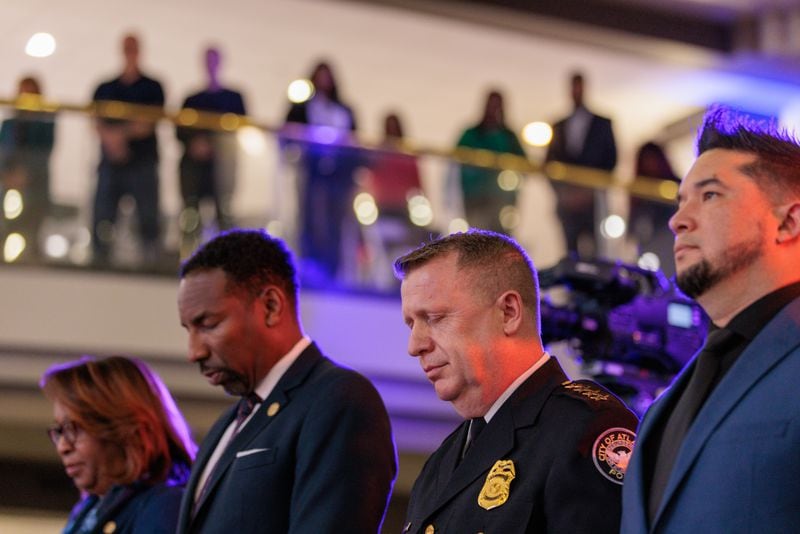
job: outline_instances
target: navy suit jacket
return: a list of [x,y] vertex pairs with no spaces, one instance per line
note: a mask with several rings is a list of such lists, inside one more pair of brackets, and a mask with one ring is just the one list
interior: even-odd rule
[[[117,534],[171,534],[175,532],[181,500],[183,493],[183,487],[161,483],[151,487],[141,481],[128,485],[114,486],[98,504],[95,527],[91,529],[92,534],[112,533]],[[70,514],[70,518],[64,530],[64,534],[80,532],[89,512],[97,497],[87,497],[79,502]]]
[[617,150],[611,120],[607,118],[592,114],[582,149],[579,155],[573,155],[568,152],[565,129],[567,119],[562,120],[553,125],[553,135],[547,151],[546,161],[554,160],[564,163],[610,171],[617,165]]
[[[619,530],[622,474],[614,478],[607,465],[597,459],[595,453],[604,436],[612,443],[621,433],[631,446],[637,419],[618,399],[598,385],[587,381],[570,382],[555,359],[550,359],[518,388],[502,406],[471,446],[465,457],[459,462],[468,427],[467,421],[447,438],[427,462],[413,487],[403,532],[421,534],[433,531],[458,534],[480,532],[509,534],[522,533],[616,534]],[[479,495],[493,493],[489,481],[495,462],[509,460],[514,463],[515,477],[508,485],[508,501],[487,510],[479,504]]]
[[800,396],[798,382],[800,375],[800,299],[796,299],[776,315],[749,345],[709,396],[689,430],[679,452],[653,525],[648,525],[646,495],[648,489],[644,474],[645,459],[657,452],[657,444],[651,439],[656,428],[665,423],[670,407],[685,388],[695,364],[691,362],[674,383],[651,407],[643,419],[623,490],[623,511],[622,534],[640,534],[650,532],[677,534],[700,532],[704,534],[771,533],[796,533],[800,528]]
[[231,441],[209,478],[207,489],[192,518],[192,506],[199,477],[222,434],[235,416],[235,406],[225,412],[210,430],[199,451],[181,507],[178,532],[217,533],[356,533],[373,534],[379,531],[396,473],[396,458],[388,416],[380,396],[368,380],[354,371],[341,367],[326,359],[313,343],[295,361],[249,421]]

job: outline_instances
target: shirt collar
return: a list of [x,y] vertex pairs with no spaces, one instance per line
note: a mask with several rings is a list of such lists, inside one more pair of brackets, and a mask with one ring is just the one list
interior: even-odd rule
[[257,386],[254,391],[262,400],[267,399],[279,381],[292,364],[296,361],[299,356],[311,343],[311,339],[307,336],[303,336],[290,350],[288,353],[279,359]]
[[550,359],[549,353],[544,352],[542,357],[515,380],[503,393],[495,402],[489,410],[484,416],[485,421],[488,423],[501,407],[516,390],[523,383]]
[[800,296],[800,282],[796,282],[774,291],[762,297],[737,314],[729,323],[726,328],[750,340],[754,339],[756,336],[777,313],[788,304]]

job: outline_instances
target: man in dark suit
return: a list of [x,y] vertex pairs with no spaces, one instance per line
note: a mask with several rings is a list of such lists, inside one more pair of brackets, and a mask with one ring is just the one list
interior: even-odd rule
[[708,114],[698,139],[698,158],[679,188],[679,207],[669,223],[675,235],[675,260],[678,286],[702,306],[713,322],[706,345],[644,416],[624,491],[623,534],[702,532],[706,534],[758,532],[780,533],[797,532],[800,506],[800,397],[797,393],[797,378],[800,374],[800,173],[800,144],[770,127],[756,127],[720,108]]
[[303,332],[299,318],[296,273],[290,253],[281,241],[256,230],[226,232],[206,244],[182,265],[178,302],[181,323],[189,334],[189,356],[212,385],[221,385],[228,394],[242,397],[237,407],[227,410],[210,430],[199,451],[181,507],[179,533],[373,533],[379,532],[396,472],[396,458],[388,416],[381,399],[369,380],[330,361]]
[[[200,243],[204,222],[201,217],[200,203],[206,198],[214,203],[217,226],[221,231],[232,227],[230,204],[236,180],[238,143],[235,132],[217,131],[184,127],[177,127],[176,135],[185,148],[179,164],[180,177],[180,189],[184,207],[180,220],[182,235],[181,251],[194,249]],[[207,78],[207,86],[201,91],[191,94],[184,101],[181,108],[216,114],[232,113],[238,115],[246,115],[245,103],[241,93],[222,84],[219,74],[223,56],[219,48],[212,46],[204,51],[204,62]]]
[[101,145],[101,158],[98,168],[98,177],[94,200],[92,245],[94,262],[105,265],[110,259],[114,225],[117,217],[119,202],[124,195],[130,195],[135,201],[143,252],[143,262],[148,265],[157,263],[161,254],[160,235],[159,179],[158,170],[159,157],[154,119],[164,104],[164,93],[160,82],[142,73],[139,66],[140,47],[137,35],[130,34],[123,37],[122,46],[125,67],[118,77],[100,84],[94,92],[93,100],[98,106],[110,102],[121,102],[151,107],[150,118],[145,117],[143,110],[141,119],[121,121],[115,118],[98,117],[95,123]]
[[[572,165],[608,171],[614,170],[617,160],[617,149],[610,119],[596,115],[586,108],[584,100],[585,83],[583,73],[573,73],[570,82],[573,110],[570,115],[554,124],[552,139],[548,147],[546,161],[556,161]],[[580,256],[592,256],[597,252],[594,243],[595,211],[594,190],[559,182],[554,182],[554,187],[558,196],[557,212],[564,228],[568,252],[578,252]]]
[[440,399],[450,402],[465,420],[428,460],[412,490],[404,532],[501,532],[505,534],[542,532],[615,533],[619,530],[621,489],[628,458],[634,444],[637,419],[616,397],[592,381],[570,381],[554,358],[544,352],[539,332],[538,288],[534,268],[526,253],[512,239],[489,231],[475,230],[438,239],[398,259],[394,267],[403,280],[401,289],[404,320],[410,329],[408,352],[417,359]]

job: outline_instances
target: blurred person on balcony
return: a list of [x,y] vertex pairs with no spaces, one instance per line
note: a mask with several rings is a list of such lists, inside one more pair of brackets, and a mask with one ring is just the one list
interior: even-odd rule
[[313,89],[313,95],[306,101],[292,104],[287,115],[285,132],[290,138],[301,141],[302,155],[300,166],[302,174],[300,190],[301,228],[300,247],[302,259],[302,277],[308,283],[332,281],[338,274],[342,255],[342,226],[352,223],[351,199],[354,188],[353,175],[361,160],[358,150],[348,146],[353,142],[356,123],[352,109],[341,101],[332,67],[326,62],[319,62],[312,71],[310,78]]
[[109,533],[140,534],[173,534],[176,528],[180,503],[196,449],[186,423],[161,379],[140,360],[118,356],[101,359],[87,357],[49,368],[42,378],[41,387],[45,395],[53,404],[54,424],[48,428],[48,434],[54,444],[66,471],[82,496],[71,513],[63,533],[68,534]]
[[[460,165],[460,180],[466,219],[471,227],[480,228],[502,233],[509,233],[502,223],[500,216],[503,207],[516,205],[516,191],[503,189],[499,181],[500,171],[496,168],[491,168],[468,165]],[[525,157],[525,153],[517,136],[506,124],[505,119],[503,94],[497,90],[491,90],[487,95],[482,118],[479,123],[466,129],[461,135],[457,143],[457,148],[486,150],[501,154],[510,154]]]
[[[180,220],[183,239],[182,252],[191,252],[200,242],[203,226],[200,214],[200,202],[206,198],[214,203],[217,226],[219,230],[228,229],[232,223],[230,203],[235,184],[238,146],[235,133],[178,126],[176,135],[185,148],[180,163],[180,189],[184,207]],[[187,97],[181,108],[220,114],[229,113],[239,115],[247,115],[242,93],[223,86],[219,76],[222,59],[222,54],[218,47],[211,46],[204,51],[204,61],[207,78],[206,88]]]
[[[674,237],[668,225],[668,221],[675,211],[674,205],[648,200],[638,197],[631,197],[630,206],[630,226],[631,234],[635,238],[639,255],[649,252],[658,255],[660,268],[669,278],[675,274],[673,251]],[[662,147],[654,142],[647,142],[638,149],[636,159],[635,176],[671,181],[679,185],[680,179],[675,173]]]
[[372,195],[381,213],[394,216],[408,217],[408,195],[422,190],[420,176],[416,157],[404,151],[407,147],[402,123],[398,115],[393,112],[384,116],[384,136],[377,149],[371,156],[369,164],[369,173],[363,185],[364,189]]
[[54,114],[28,110],[41,104],[41,86],[37,78],[27,75],[19,81],[17,95],[18,108],[12,116],[3,121],[0,127],[0,200],[4,206],[7,195],[15,195],[17,202],[10,201],[13,205],[2,210],[2,223],[0,227],[0,236],[4,238],[15,231],[25,237],[26,245],[23,258],[37,258],[39,253],[38,241],[41,224],[50,211],[51,202],[50,191],[50,171],[49,164],[54,142]]
[[[573,105],[573,109],[571,114],[553,125],[553,136],[546,155],[546,162],[553,161],[612,172],[617,162],[617,150],[611,120],[593,113],[585,106],[585,79],[583,73],[575,72],[570,76],[570,94]],[[558,181],[553,183],[558,198],[557,211],[564,228],[568,251],[575,253],[582,257],[594,257],[597,253],[594,236],[596,213],[594,191],[588,188]]]
[[359,182],[360,190],[369,194],[379,213],[374,223],[360,225],[363,238],[363,254],[359,255],[365,265],[359,271],[377,289],[389,289],[398,287],[398,282],[392,271],[392,259],[417,244],[427,233],[425,228],[432,218],[432,211],[429,217],[425,214],[414,216],[411,211],[415,201],[430,207],[423,195],[417,156],[406,152],[408,148],[401,119],[397,113],[391,112],[385,115],[383,122],[384,137],[369,157],[367,166]]
[[[93,243],[94,261],[102,265],[109,261],[119,203],[123,196],[128,195],[135,201],[143,252],[144,263],[151,265],[157,262],[161,256],[158,159],[159,160],[154,117],[131,120],[122,120],[100,115],[95,122],[101,145],[101,158],[98,169],[98,179],[94,202],[93,225]],[[140,45],[137,35],[127,34],[122,41],[124,68],[118,77],[100,84],[94,92],[93,99],[94,103],[119,102],[156,107],[155,111],[164,106],[164,95],[162,87],[158,81],[143,74],[139,67]]]

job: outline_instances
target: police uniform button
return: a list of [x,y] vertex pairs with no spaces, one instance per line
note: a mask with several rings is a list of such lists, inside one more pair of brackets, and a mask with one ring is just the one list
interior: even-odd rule
[[433,524],[429,524],[425,529],[425,534],[434,534],[435,532],[435,528]]
[[117,526],[115,522],[113,521],[109,521],[104,525],[103,529],[103,533],[106,534],[113,534],[116,530]]
[[280,404],[277,402],[272,402],[267,409],[267,414],[270,418],[271,417],[277,414],[280,408]]

